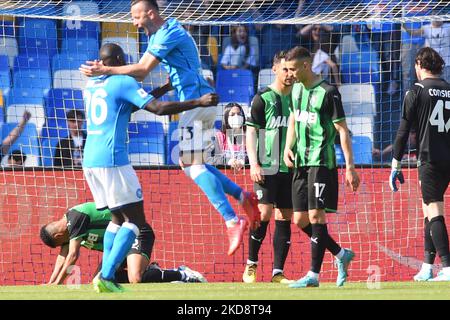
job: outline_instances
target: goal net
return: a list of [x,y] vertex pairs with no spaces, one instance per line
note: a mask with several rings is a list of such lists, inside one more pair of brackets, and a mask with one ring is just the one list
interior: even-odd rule
[[[358,255],[350,267],[350,281],[391,281],[410,280],[420,267],[423,255],[423,220],[416,166],[415,137],[411,135],[404,161],[406,182],[395,195],[389,190],[388,181],[392,142],[399,124],[404,93],[415,82],[414,55],[422,46],[431,46],[441,54],[446,62],[443,77],[450,81],[450,13],[447,1],[399,1],[377,0],[310,1],[274,0],[162,0],[158,2],[163,18],[177,18],[191,34],[198,45],[203,75],[215,88],[220,97],[215,126],[219,132],[224,124],[223,108],[230,102],[239,103],[248,115],[253,94],[273,82],[272,59],[276,52],[301,44],[314,54],[314,70],[340,89],[351,135],[357,169],[362,179],[361,189],[355,195],[345,187],[343,166],[344,160],[340,146],[336,143],[336,153],[339,166],[339,212],[327,215],[329,232],[344,248],[352,248]],[[99,0],[95,1],[16,1],[0,2],[0,110],[2,167],[0,173],[0,285],[40,284],[49,280],[58,249],[51,250],[41,243],[38,232],[41,226],[62,217],[69,207],[93,200],[80,166],[83,153],[84,109],[82,92],[87,80],[77,69],[86,61],[97,59],[100,46],[111,41],[124,49],[129,63],[137,63],[146,50],[148,37],[131,24],[130,1]],[[241,247],[233,257],[226,256],[228,241],[224,222],[199,189],[178,167],[177,117],[159,116],[142,111],[133,114],[128,129],[130,160],[136,170],[143,188],[146,217],[157,235],[152,259],[166,269],[186,265],[205,274],[209,281],[241,281],[248,253],[248,232]],[[310,240],[292,223],[291,249],[285,266],[285,275],[296,280],[310,269]],[[248,166],[236,173],[227,165],[230,155],[217,145],[209,160],[245,189],[253,190]],[[72,277],[83,283],[90,282],[102,255],[83,248]],[[273,262],[273,237],[274,225],[272,221],[260,252],[258,281],[270,281]],[[158,65],[141,84],[148,91],[166,83],[168,72]],[[334,281],[337,273],[331,255],[326,253],[321,281]],[[161,98],[168,100],[178,99],[171,91]],[[230,200],[240,215],[244,214],[236,201]]]

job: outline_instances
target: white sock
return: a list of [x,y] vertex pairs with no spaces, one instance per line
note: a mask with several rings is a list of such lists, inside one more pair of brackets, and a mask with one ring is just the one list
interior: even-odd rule
[[315,273],[311,271],[308,271],[307,276],[311,276],[310,277],[315,279],[318,280],[319,278],[319,273]]
[[337,253],[335,257],[338,259],[342,259],[343,255],[344,257],[345,251],[342,247],[340,251],[338,254]]
[[228,229],[229,228],[233,227],[239,222],[239,218],[237,216],[231,219],[226,221],[226,225]]
[[241,192],[238,202],[240,202],[238,203],[242,205],[244,201],[245,197],[244,195],[244,191]]
[[431,264],[423,263],[421,269],[421,271],[428,271],[432,270],[433,265]]
[[278,269],[273,269],[272,276],[272,277],[276,275],[281,273],[282,275],[283,271],[284,270]]
[[258,261],[255,262],[248,259],[247,261],[247,265],[258,265]]

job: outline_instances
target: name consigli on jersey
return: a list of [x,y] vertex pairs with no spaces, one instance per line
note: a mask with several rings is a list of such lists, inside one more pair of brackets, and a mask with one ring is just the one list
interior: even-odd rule
[[317,122],[317,118],[318,118],[316,113],[310,112],[304,110],[300,111],[301,110],[295,110],[294,113],[294,119],[298,122],[300,122],[310,124],[314,124]]

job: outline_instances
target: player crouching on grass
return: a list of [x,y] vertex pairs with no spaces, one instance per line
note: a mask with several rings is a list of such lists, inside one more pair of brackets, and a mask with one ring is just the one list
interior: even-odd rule
[[[56,260],[53,272],[47,284],[54,285],[62,284],[67,276],[69,267],[75,265],[79,257],[81,247],[103,252],[103,237],[111,218],[111,211],[107,209],[101,211],[97,210],[94,202],[88,202],[70,208],[61,219],[45,225],[41,228],[40,235],[42,242],[52,248],[60,247],[60,252]],[[155,239],[154,233],[150,225],[146,224],[139,230],[140,234],[133,244],[124,261],[115,273],[115,278],[118,283],[142,283],[165,282],[207,282],[205,278],[198,272],[184,266],[174,269],[162,270],[157,263],[149,263]],[[99,274],[101,264],[95,274]]]

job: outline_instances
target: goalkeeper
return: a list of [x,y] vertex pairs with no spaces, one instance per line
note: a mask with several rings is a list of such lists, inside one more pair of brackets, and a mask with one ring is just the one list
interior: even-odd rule
[[[444,195],[450,181],[450,112],[449,108],[450,102],[450,84],[445,80],[441,76],[445,63],[441,56],[432,48],[427,47],[419,50],[415,59],[415,69],[418,80],[405,95],[401,122],[398,130],[393,149],[392,169],[389,180],[390,187],[395,193],[397,189],[396,180],[404,184],[404,179],[401,169],[401,161],[411,128],[415,128],[416,138],[418,145],[417,160],[419,179],[422,194],[424,218],[424,262],[419,273],[413,277],[415,281],[450,281],[450,259],[448,234],[444,217]],[[444,269],[433,279],[432,267],[437,252],[439,255]]]
[[[105,231],[111,219],[111,211],[107,209],[101,211],[97,210],[94,202],[88,202],[70,208],[61,219],[45,225],[40,229],[40,237],[43,243],[52,248],[60,247],[60,252],[56,260],[54,268],[48,284],[62,284],[68,274],[63,266],[68,259],[70,266],[75,265],[79,257],[81,247],[103,252],[103,239]],[[150,225],[146,224],[139,230],[140,232],[126,258],[115,274],[115,280],[120,283],[180,282],[206,282],[205,278],[198,272],[184,266],[174,269],[162,270],[157,263],[149,263],[155,239],[154,233]]]

